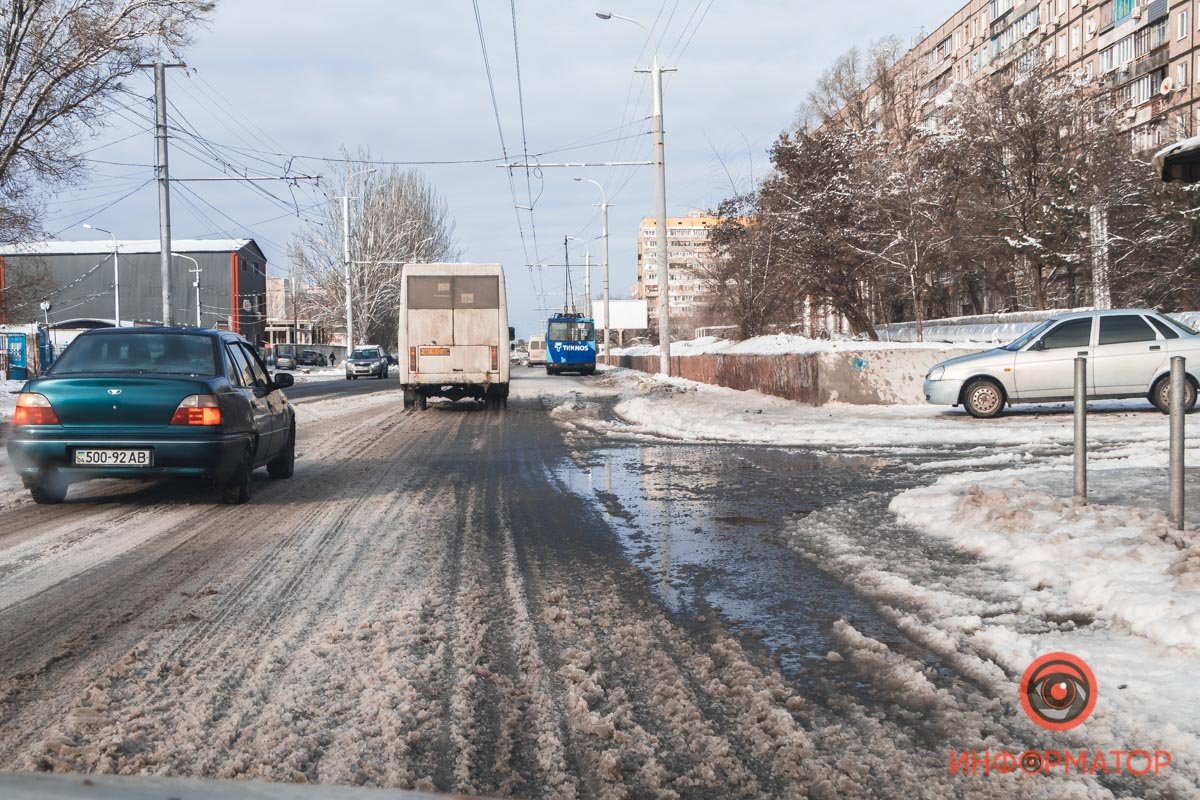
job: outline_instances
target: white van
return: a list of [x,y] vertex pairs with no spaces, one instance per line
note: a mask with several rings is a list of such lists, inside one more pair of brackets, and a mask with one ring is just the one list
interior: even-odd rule
[[506,406],[509,386],[510,347],[514,332],[508,325],[503,267],[497,264],[441,263],[437,264],[405,264],[403,273],[398,330],[400,380],[406,408],[426,409],[428,397],[440,396],[453,400],[472,398],[484,401],[491,409]]
[[547,353],[545,336],[533,336],[529,339],[528,348],[528,366],[532,367],[545,365],[547,357]]

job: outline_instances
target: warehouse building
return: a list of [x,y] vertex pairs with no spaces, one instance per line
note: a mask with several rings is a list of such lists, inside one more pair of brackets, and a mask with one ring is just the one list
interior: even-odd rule
[[[98,324],[112,324],[118,299],[122,324],[154,324],[162,321],[160,246],[158,240],[56,241],[17,244],[0,249],[0,323],[49,322],[52,326],[68,320],[93,320]],[[235,330],[252,342],[260,342],[266,329],[267,260],[253,239],[182,239],[173,241],[173,315],[175,323],[199,326]]]

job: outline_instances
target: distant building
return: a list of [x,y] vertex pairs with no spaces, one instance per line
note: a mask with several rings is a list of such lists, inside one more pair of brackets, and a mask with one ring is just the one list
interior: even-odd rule
[[[1200,0],[970,0],[919,42],[892,68],[894,77],[917,83],[922,101],[922,122],[926,128],[937,128],[940,109],[949,102],[955,85],[969,85],[994,77],[1013,79],[1014,70],[1044,63],[1056,74],[1111,92],[1126,108],[1122,122],[1131,133],[1132,147],[1137,152],[1196,134],[1200,125],[1200,102],[1195,73],[1200,67]],[[883,113],[878,86],[866,90],[866,106],[869,114]]]
[[[90,320],[111,325],[114,314],[114,243],[103,239],[71,242],[59,241],[27,243],[0,248],[0,322],[43,322],[47,315],[39,308],[42,300],[50,301],[49,320],[52,325],[69,320]],[[173,241],[174,252],[194,258],[200,269],[200,326],[232,329],[256,344],[262,340],[266,329],[267,259],[253,239],[182,239]],[[119,266],[120,312],[124,324],[162,322],[160,247],[158,240],[118,240],[116,244]],[[174,323],[195,325],[197,316],[194,265],[188,258],[175,257],[172,278]],[[13,301],[8,300],[7,286],[37,286],[36,294],[27,288]]]
[[306,291],[293,292],[292,281],[286,278],[267,278],[267,320],[265,337],[269,346],[280,344],[332,344],[332,332],[311,319],[307,309],[310,305],[306,300]]
[[[714,257],[708,241],[709,231],[719,222],[715,216],[693,213],[685,217],[668,217],[667,222],[667,255],[670,274],[669,311],[673,318],[700,318],[708,309],[711,299],[706,291],[701,271],[712,263]],[[651,323],[657,318],[660,293],[657,256],[657,220],[652,217],[642,218],[637,242],[637,282],[633,288],[633,298],[646,300]]]

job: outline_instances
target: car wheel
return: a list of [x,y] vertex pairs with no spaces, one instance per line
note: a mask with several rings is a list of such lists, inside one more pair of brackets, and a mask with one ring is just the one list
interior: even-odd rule
[[422,393],[416,393],[415,402],[417,410],[422,411],[427,410],[428,404],[428,398]]
[[221,488],[222,501],[226,504],[243,504],[249,501],[251,495],[252,465],[250,452],[247,451],[237,469],[227,482]]
[[[1165,375],[1155,383],[1151,391],[1149,399],[1155,407],[1165,414],[1170,414],[1170,380],[1169,375]],[[1188,379],[1185,386],[1184,401],[1184,413],[1191,412],[1197,401],[1197,392],[1196,387],[1192,380]]]
[[963,405],[972,416],[978,418],[990,418],[998,416],[1004,410],[1004,392],[996,382],[989,379],[982,378],[969,381],[963,393]]
[[267,469],[269,476],[274,479],[288,479],[294,475],[296,438],[295,423],[290,428],[288,440],[282,452],[268,464]]
[[413,391],[406,388],[403,392],[403,407],[406,409],[412,409],[415,403],[415,395]]
[[59,504],[65,499],[68,489],[67,482],[55,475],[51,475],[40,478],[37,483],[30,487],[30,494],[35,503],[49,505]]

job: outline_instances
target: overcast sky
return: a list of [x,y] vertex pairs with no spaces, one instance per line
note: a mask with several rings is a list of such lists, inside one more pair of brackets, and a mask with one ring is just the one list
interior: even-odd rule
[[[722,159],[739,187],[768,169],[767,149],[789,123],[817,75],[842,51],[892,33],[908,38],[937,25],[962,5],[961,0],[864,0],[849,4],[795,0],[617,0],[608,4],[574,0],[516,0],[527,152],[544,154],[541,161],[646,160],[650,155],[648,77],[632,71],[649,63],[645,33],[627,22],[598,20],[592,12],[605,9],[653,24],[664,65],[680,70],[667,78],[665,97],[668,214],[709,209],[733,190]],[[253,154],[249,150],[276,151],[308,157],[334,156],[341,146],[368,147],[377,159],[404,161],[500,159],[501,149],[471,1],[415,2],[408,0],[222,0],[210,29],[200,31],[186,61],[195,74],[169,70],[169,97],[183,120],[216,145],[203,161],[188,152],[187,140],[172,147],[172,176],[217,175],[216,156],[268,173],[285,169],[287,159]],[[580,236],[572,245],[571,261],[581,263],[588,238],[594,262],[599,263],[598,190],[570,179],[582,170],[545,168],[531,183],[535,211],[519,211],[524,247],[506,173],[488,163],[421,167],[450,205],[465,260],[505,264],[511,319],[523,338],[541,326],[537,293],[544,287],[551,305],[562,304],[562,269],[546,270],[540,280],[526,260],[561,264],[563,235]],[[150,103],[131,98],[89,145],[92,158],[119,163],[97,164],[93,179],[53,201],[45,228],[62,240],[97,237],[79,225],[88,220],[125,238],[157,238],[157,198],[149,166],[154,161]],[[175,189],[172,210],[175,237],[250,236],[259,241],[277,274],[287,273],[286,243],[303,222],[287,207],[309,208],[326,197],[319,189],[263,184],[279,201],[245,185],[204,183]],[[651,168],[587,169],[609,192],[612,296],[627,297],[634,280],[638,221],[654,212]],[[515,159],[523,152],[510,2],[479,0],[506,148]],[[292,173],[328,171],[319,161],[296,159]],[[518,205],[529,205],[524,173],[514,174]],[[150,99],[153,85],[148,76],[130,87]]]

